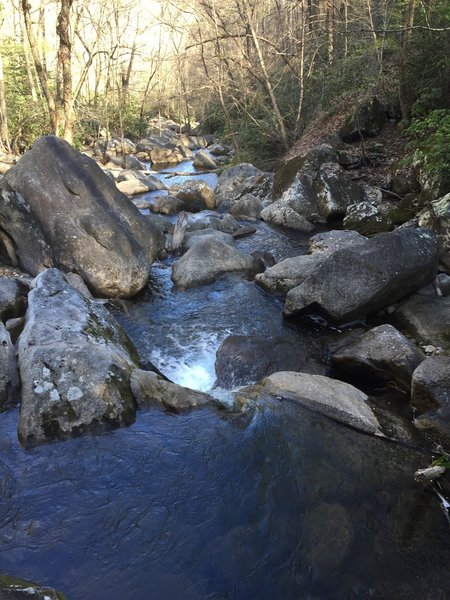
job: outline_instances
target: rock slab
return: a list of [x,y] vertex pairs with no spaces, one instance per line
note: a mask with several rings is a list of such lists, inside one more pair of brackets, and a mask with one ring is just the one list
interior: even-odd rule
[[259,386],[262,391],[285,400],[291,401],[324,415],[334,420],[345,424],[364,432],[377,435],[383,435],[376,417],[369,405],[367,396],[356,388],[346,383],[323,376],[292,372],[278,372],[262,380]]

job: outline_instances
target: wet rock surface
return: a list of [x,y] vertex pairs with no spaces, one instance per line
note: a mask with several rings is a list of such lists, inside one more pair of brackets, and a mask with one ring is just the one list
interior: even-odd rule
[[164,379],[155,373],[136,369],[132,373],[130,382],[132,391],[139,409],[144,409],[153,407],[159,405],[170,411],[178,412],[201,407],[208,405],[211,407],[217,406],[217,400],[210,395],[180,386]]
[[[305,349],[300,348],[290,339],[281,337],[251,336],[229,336],[222,343],[217,351],[215,365],[218,386],[230,389],[255,382],[282,369],[292,371],[308,371],[307,358]],[[315,369],[311,363],[308,368]]]

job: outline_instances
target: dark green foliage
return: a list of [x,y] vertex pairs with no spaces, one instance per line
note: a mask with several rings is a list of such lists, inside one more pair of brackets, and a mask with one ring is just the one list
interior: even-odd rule
[[414,119],[406,131],[413,138],[409,146],[415,151],[414,158],[420,161],[422,168],[431,174],[442,175],[450,174],[450,109],[435,109],[428,113],[425,117]]
[[6,101],[8,113],[8,123],[12,148],[16,151],[28,148],[38,136],[50,132],[50,126],[45,106],[42,101],[33,102],[31,91],[26,69],[26,61],[22,45],[17,43],[11,38],[3,38],[0,42],[0,48],[4,62],[4,73],[6,88]]

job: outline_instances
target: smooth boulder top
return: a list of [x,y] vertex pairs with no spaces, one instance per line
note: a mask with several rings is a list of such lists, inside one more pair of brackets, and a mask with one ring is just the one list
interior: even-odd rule
[[0,214],[2,218],[2,228],[15,242],[15,258],[31,275],[36,275],[46,267],[58,266],[64,270],[78,272],[95,293],[109,297],[120,296],[128,297],[137,293],[146,283],[150,266],[163,245],[163,237],[123,194],[92,159],[80,153],[63,140],[54,136],[46,136],[38,139],[31,148],[7,174],[0,198]]
[[224,241],[208,235],[193,245],[172,267],[172,280],[179,288],[187,288],[213,281],[220,275],[231,272],[242,272],[253,275],[264,269],[261,261],[229,245]]
[[[350,426],[366,433],[383,436],[378,420],[368,404],[368,397],[354,386],[325,376],[285,371],[275,373],[264,379],[258,385],[248,388],[250,392],[250,398],[254,398],[259,388],[262,393],[267,393],[280,399],[291,401],[328,417],[336,421]],[[246,390],[245,388],[236,394],[238,402],[246,399]]]
[[406,228],[375,236],[352,247],[344,248],[333,253],[324,264],[299,286],[288,292],[284,313],[286,317],[299,312],[320,312],[334,322],[344,322],[373,313],[405,297],[434,280],[437,274],[438,250],[436,237],[431,230],[419,228]]

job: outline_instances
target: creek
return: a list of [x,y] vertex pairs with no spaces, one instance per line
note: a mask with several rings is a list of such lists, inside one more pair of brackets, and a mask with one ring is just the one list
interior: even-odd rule
[[[68,600],[268,600],[392,598],[445,599],[450,589],[448,523],[435,497],[413,481],[414,470],[427,465],[427,456],[419,450],[360,433],[288,402],[265,398],[252,418],[247,420],[205,409],[181,415],[168,414],[157,408],[137,413],[136,422],[129,428],[24,450],[17,441],[18,410],[0,413],[0,571],[53,586],[66,593]],[[143,358],[153,361],[169,378],[188,387],[214,391],[214,360],[217,347],[228,334],[285,335],[311,350],[312,357],[320,358],[323,333],[282,321],[282,302],[240,277],[226,276],[211,284],[185,291],[174,290],[170,278],[170,261],[154,265],[147,288],[137,299],[126,303],[128,313],[116,313]],[[305,239],[259,224],[255,235],[237,242],[243,250],[263,248],[272,252],[277,260],[305,252]]]

